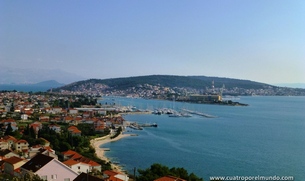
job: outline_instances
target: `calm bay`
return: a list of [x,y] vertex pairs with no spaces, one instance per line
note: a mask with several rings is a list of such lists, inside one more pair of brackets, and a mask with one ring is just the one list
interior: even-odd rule
[[134,166],[138,169],[145,169],[154,163],[158,163],[171,167],[183,167],[201,177],[205,180],[209,180],[209,176],[233,176],[237,175],[242,176],[294,176],[295,180],[305,180],[305,97],[261,97],[239,97],[239,102],[249,104],[249,106],[225,106],[202,104],[194,104],[169,101],[111,97],[106,98],[101,102],[114,103],[117,105],[134,106],[140,109],[144,109],[169,108],[177,110],[185,109],[197,111],[216,116],[216,118],[206,118],[195,115],[191,117],[170,117],[166,115],[141,114],[135,115],[124,115],[125,119],[131,122],[148,123],[158,123],[158,128],[144,128],[144,130],[128,130],[139,135],[135,137],[127,137],[122,140],[102,145],[112,150],[105,154],[113,161],[119,162],[129,173],[133,173]]

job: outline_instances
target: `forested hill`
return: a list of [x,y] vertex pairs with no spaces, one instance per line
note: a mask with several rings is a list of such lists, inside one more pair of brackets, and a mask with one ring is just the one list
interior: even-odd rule
[[262,83],[252,81],[248,80],[243,80],[227,78],[212,77],[200,76],[183,76],[161,75],[151,75],[147,76],[142,76],[121,78],[103,79],[92,79],[81,81],[75,82],[71,84],[52,90],[54,91],[65,90],[69,90],[69,91],[77,89],[81,87],[84,89],[89,88],[93,85],[97,84],[101,84],[105,86],[110,89],[123,90],[133,87],[146,84],[153,85],[159,85],[165,87],[179,87],[199,89],[204,89],[207,87],[211,87],[213,80],[215,87],[221,88],[224,84],[226,88],[232,88],[236,87],[246,89],[264,89],[268,87],[275,87],[270,85]]

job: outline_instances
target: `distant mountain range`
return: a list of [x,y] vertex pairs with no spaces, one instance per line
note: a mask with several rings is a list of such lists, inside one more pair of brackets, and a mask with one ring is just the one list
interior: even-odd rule
[[[37,83],[15,84],[0,84],[0,90],[11,90],[24,91],[28,92],[31,91],[35,92],[40,91],[46,91],[51,89],[55,92],[61,90],[75,91],[75,90],[79,91],[95,89],[107,89],[108,91],[115,90],[125,90],[129,89],[133,87],[137,87],[142,86],[146,84],[173,88],[177,87],[180,88],[189,88],[193,89],[202,90],[212,87],[212,81],[215,88],[220,88],[224,86],[227,89],[233,89],[235,88],[251,90],[250,89],[256,90],[265,89],[274,89],[279,86],[269,85],[269,84],[246,80],[227,78],[216,77],[198,76],[185,76],[163,75],[149,75],[147,76],[140,76],[120,78],[102,79],[91,79],[80,81],[78,81],[68,84],[59,83],[55,80],[44,81]],[[283,87],[290,87],[285,84]],[[304,92],[304,89],[299,91]]]
[[14,91],[12,90],[27,92],[31,92],[29,91],[36,92],[40,92],[38,91],[44,92],[52,88],[55,88],[60,87],[66,85],[64,84],[58,83],[57,81],[53,80],[48,80],[50,81],[45,81],[34,84],[0,84],[0,91],[3,90]]
[[244,80],[227,78],[212,77],[202,76],[183,76],[161,75],[149,75],[147,76],[142,76],[121,78],[103,79],[91,79],[72,83],[59,88],[53,89],[53,91],[64,90],[74,90],[82,87],[82,88],[97,84],[102,84],[112,89],[121,90],[127,89],[133,87],[140,85],[148,84],[153,85],[160,85],[166,87],[184,87],[198,89],[204,89],[207,87],[211,87],[213,80],[214,82],[214,86],[219,88],[225,85],[226,88],[230,88],[237,87],[247,89],[263,89],[269,87],[276,87],[274,86],[263,83],[256,82],[248,80]]
[[0,84],[34,84],[40,82],[42,82],[48,80],[55,80],[62,83],[66,84],[81,80],[82,80],[86,79],[76,74],[66,72],[59,69],[47,69],[25,68],[19,68],[5,67],[0,65]]

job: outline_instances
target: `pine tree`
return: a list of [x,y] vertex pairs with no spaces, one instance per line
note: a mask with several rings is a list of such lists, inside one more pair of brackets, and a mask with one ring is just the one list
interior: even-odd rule
[[10,123],[7,125],[7,127],[5,133],[5,135],[11,135],[13,131],[13,130]]

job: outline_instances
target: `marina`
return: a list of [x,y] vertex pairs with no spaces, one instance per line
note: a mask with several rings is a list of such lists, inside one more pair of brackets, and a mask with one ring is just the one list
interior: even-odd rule
[[[193,117],[179,117],[178,119],[174,117],[169,117],[169,114],[156,115],[152,114],[129,114],[124,116],[124,119],[133,121],[139,124],[152,123],[157,123],[157,129],[152,128],[140,130],[132,130],[132,134],[137,134],[140,136],[128,138],[113,144],[106,144],[103,146],[112,149],[105,153],[108,158],[116,157],[116,160],[125,165],[124,169],[132,174],[134,167],[141,169],[149,168],[152,163],[158,163],[172,167],[182,167],[204,178],[204,180],[208,180],[209,176],[218,175],[293,175],[296,180],[305,180],[303,168],[304,162],[299,159],[305,157],[304,150],[304,114],[302,110],[305,105],[305,97],[265,97],[240,97],[241,100],[250,104],[252,106],[218,106],[201,104],[179,103],[175,103],[176,110],[184,111],[184,109],[215,116],[212,122],[200,115],[193,114]],[[166,101],[122,98],[121,102],[139,107],[142,109],[161,107],[173,107],[171,101]]]

